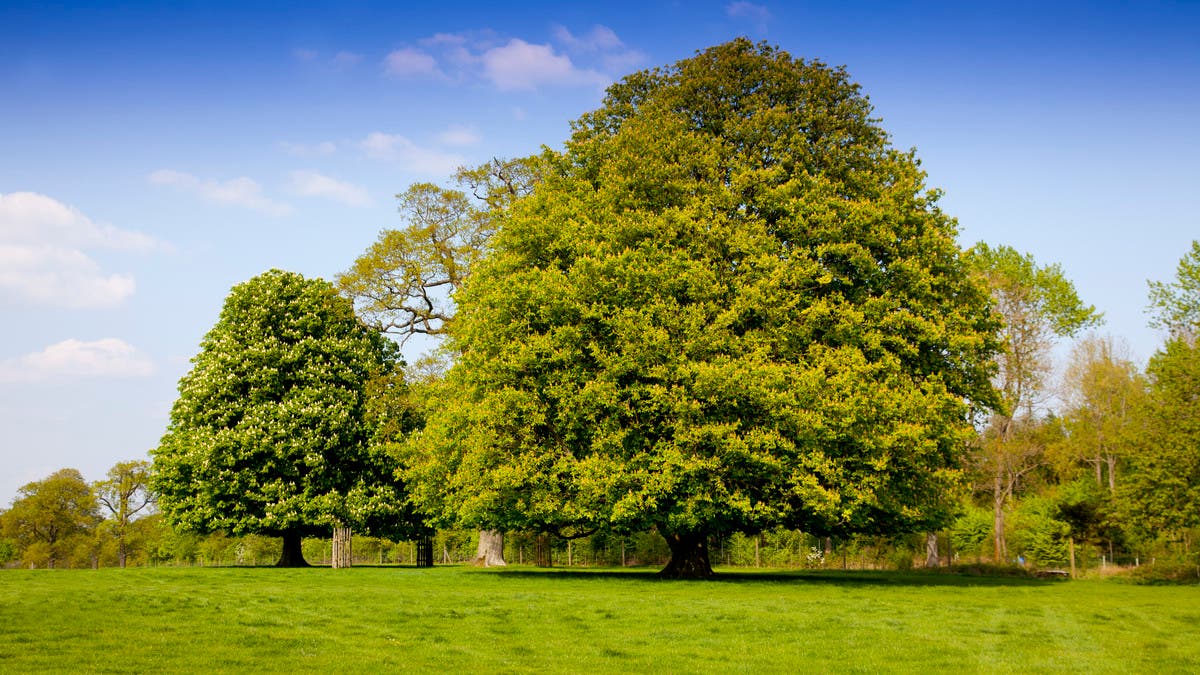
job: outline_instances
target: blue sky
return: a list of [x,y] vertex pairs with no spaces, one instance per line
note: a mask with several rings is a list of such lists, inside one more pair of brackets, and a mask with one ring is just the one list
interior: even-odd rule
[[1045,263],[1056,262],[1108,319],[1102,330],[1124,338],[1142,360],[1152,354],[1161,337],[1145,326],[1146,279],[1166,279],[1200,230],[1200,2],[1049,3],[819,2],[456,3],[447,7],[381,2],[294,3],[25,3],[8,0],[0,8],[0,502],[7,506],[19,486],[70,465],[95,480],[117,461],[144,457],[163,432],[178,381],[231,286],[273,266],[330,278],[350,264],[384,228],[399,226],[393,195],[417,180],[445,181],[454,166],[560,146],[572,120],[600,103],[604,85],[634,70],[667,64],[739,35],[770,41],[797,56],[845,66],[866,92],[897,147],[915,147],[948,212],[959,219],[962,244],[1010,244]]

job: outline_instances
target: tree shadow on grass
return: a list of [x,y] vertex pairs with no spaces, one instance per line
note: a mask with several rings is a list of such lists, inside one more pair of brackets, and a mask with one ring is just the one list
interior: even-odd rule
[[626,569],[598,568],[581,569],[547,568],[538,569],[502,568],[488,571],[503,576],[546,579],[593,580],[620,580],[674,583],[765,584],[803,584],[841,586],[920,587],[1033,587],[1056,584],[1063,582],[1020,575],[987,574],[971,571],[882,571],[804,570],[788,571],[720,570],[712,578],[697,580],[678,580],[659,577],[657,569],[646,568]]

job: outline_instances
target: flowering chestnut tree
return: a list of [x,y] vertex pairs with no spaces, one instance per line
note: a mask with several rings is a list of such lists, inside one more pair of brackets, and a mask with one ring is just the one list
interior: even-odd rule
[[153,484],[162,511],[174,525],[203,533],[220,531],[238,535],[254,533],[284,538],[280,566],[304,566],[300,548],[302,536],[325,535],[337,524],[369,529],[381,522],[404,522],[403,491],[395,479],[395,462],[371,441],[373,433],[366,392],[374,379],[395,374],[399,356],[395,344],[359,321],[350,302],[328,282],[274,269],[232,288],[217,323],[203,339],[191,371],[182,378],[166,434],[152,454],[154,462]]

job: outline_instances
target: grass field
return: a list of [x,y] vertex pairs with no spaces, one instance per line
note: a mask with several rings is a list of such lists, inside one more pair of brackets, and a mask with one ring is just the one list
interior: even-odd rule
[[456,567],[357,569],[190,568],[0,571],[0,672],[176,672],[180,671],[329,672],[882,672],[1200,672],[1200,588],[1136,586],[1108,581],[1053,582],[908,573],[752,573],[725,570],[718,581],[662,582],[649,571],[480,570]]

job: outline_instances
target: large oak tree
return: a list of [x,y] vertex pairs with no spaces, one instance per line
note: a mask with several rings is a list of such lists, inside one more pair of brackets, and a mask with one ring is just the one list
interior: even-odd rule
[[580,118],[563,152],[547,152],[541,183],[504,213],[488,255],[460,291],[452,340],[462,348],[439,407],[409,446],[419,502],[465,522],[575,534],[597,529],[632,531],[655,525],[672,547],[668,576],[708,576],[707,535],[784,525],[833,533],[921,531],[942,522],[958,485],[973,409],[996,402],[989,380],[997,342],[986,290],[962,263],[954,221],[939,209],[913,154],[892,149],[868,102],[844,70],[794,58],[768,46],[737,39],[666,68],[636,73],[611,87],[601,108]]

